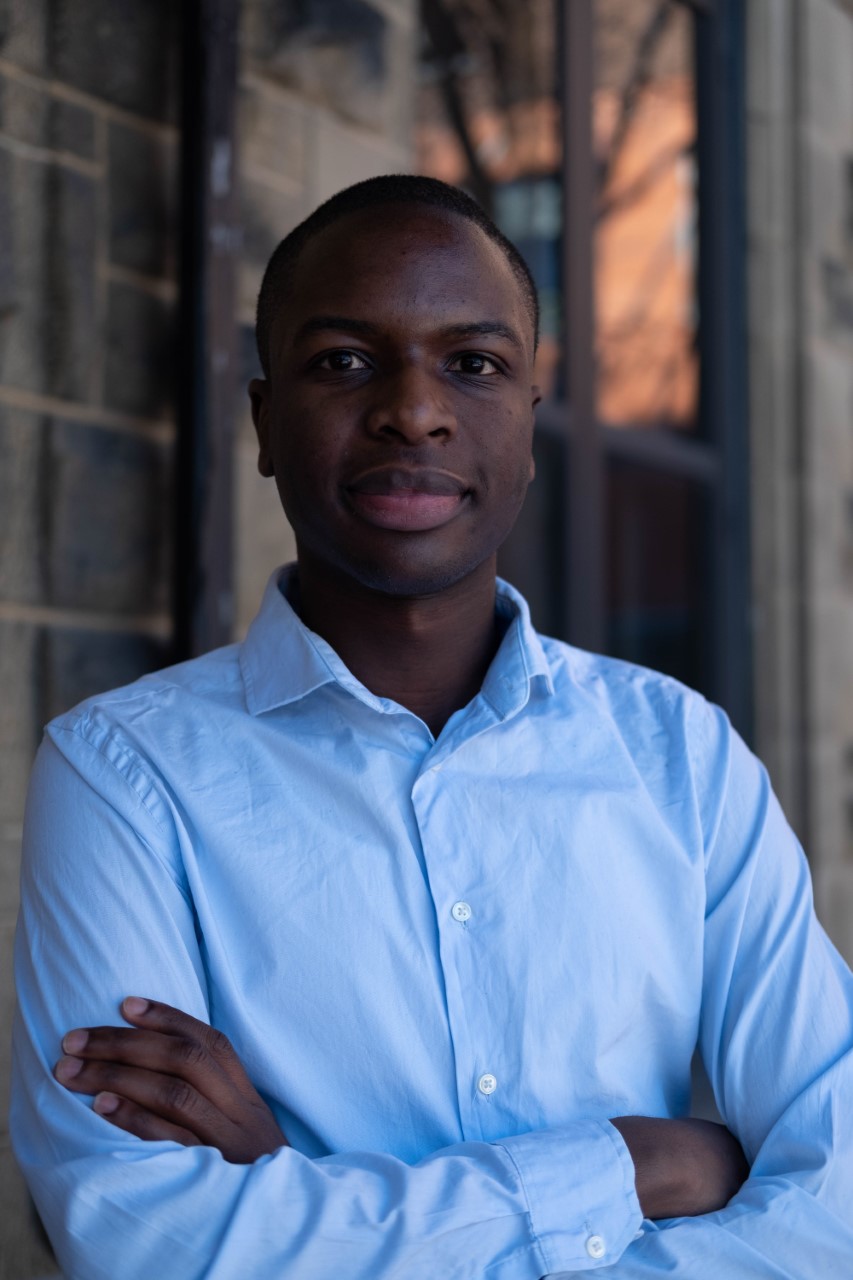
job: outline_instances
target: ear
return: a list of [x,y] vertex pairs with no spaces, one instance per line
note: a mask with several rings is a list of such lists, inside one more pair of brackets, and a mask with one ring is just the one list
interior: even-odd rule
[[250,398],[252,417],[259,443],[258,470],[262,476],[271,477],[275,474],[270,445],[270,399],[271,389],[270,384],[266,379],[253,378],[248,385],[248,393]]

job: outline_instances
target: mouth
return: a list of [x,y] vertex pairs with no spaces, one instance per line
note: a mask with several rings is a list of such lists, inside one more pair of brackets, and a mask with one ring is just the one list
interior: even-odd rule
[[348,503],[358,516],[377,527],[404,532],[420,532],[438,528],[452,520],[467,500],[469,492],[463,481],[452,473],[429,469],[411,469],[395,467],[372,470],[356,478],[345,490]]

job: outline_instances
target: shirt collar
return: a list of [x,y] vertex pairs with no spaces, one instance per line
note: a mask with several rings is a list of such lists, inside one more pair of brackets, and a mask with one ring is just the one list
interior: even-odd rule
[[[297,566],[292,564],[276,569],[268,582],[259,611],[240,648],[240,665],[248,711],[255,716],[303,698],[325,684],[335,682],[379,710],[391,709],[394,705],[371,694],[351,674],[331,646],[304,625],[285,596]],[[539,677],[548,693],[554,693],[548,662],[540,640],[531,623],[528,607],[523,597],[506,582],[497,579],[496,608],[510,623],[498,652],[485,677],[481,692],[502,719],[528,702],[533,680]]]

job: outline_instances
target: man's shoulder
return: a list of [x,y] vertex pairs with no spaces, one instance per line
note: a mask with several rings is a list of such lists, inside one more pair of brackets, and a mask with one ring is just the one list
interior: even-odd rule
[[192,659],[149,673],[126,685],[95,694],[53,719],[47,726],[48,733],[54,736],[66,731],[85,737],[93,737],[109,730],[123,728],[132,732],[134,726],[144,724],[148,727],[160,720],[171,721],[203,715],[209,717],[215,708],[241,710],[246,707],[239,660],[240,644],[231,644]]
[[631,661],[577,648],[560,640],[545,636],[538,636],[548,663],[555,692],[561,701],[583,702],[587,706],[615,716],[645,712],[654,718],[680,718],[718,712],[701,693],[672,676]]

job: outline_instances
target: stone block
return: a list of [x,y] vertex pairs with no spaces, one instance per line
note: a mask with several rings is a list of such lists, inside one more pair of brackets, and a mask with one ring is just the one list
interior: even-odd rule
[[385,141],[380,137],[372,138],[347,128],[327,114],[317,112],[313,122],[313,144],[309,151],[309,176],[308,185],[309,207],[313,207],[343,188],[366,178],[392,172],[402,172],[410,169],[410,157],[408,149]]
[[49,603],[61,607],[118,613],[146,614],[161,611],[168,605],[167,559],[172,530],[172,507],[170,497],[171,450],[162,443],[81,423],[52,419],[47,429],[46,468],[50,478],[50,499],[45,511],[45,545],[46,591]]
[[50,112],[50,100],[47,94],[27,83],[12,77],[0,76],[0,132],[13,139],[36,146],[45,146],[48,119]]
[[18,911],[21,843],[22,828],[20,823],[1,822],[0,827],[0,926],[7,924],[14,924]]
[[[792,6],[798,0],[751,0],[745,8],[747,65],[746,87],[748,113],[779,117],[793,107],[789,69],[790,65],[790,42],[793,31]],[[784,125],[784,120],[777,119],[778,125]]]
[[853,965],[853,878],[848,867],[820,878],[817,894],[817,903],[818,915],[833,942],[849,965]]
[[[807,179],[804,183],[808,212],[808,250],[822,258],[842,259],[846,251],[847,181],[847,165],[849,158],[832,148],[813,141],[808,148]],[[853,146],[853,117],[851,123],[851,146]]]
[[172,415],[175,399],[176,354],[174,347],[175,311],[173,304],[154,295],[125,284],[113,283],[109,288],[107,321],[104,401],[111,408],[152,419],[164,418]]
[[48,197],[51,222],[45,246],[47,273],[45,296],[48,388],[52,395],[62,398],[87,401],[92,397],[97,369],[97,311],[95,270],[98,194],[96,181],[74,170],[54,164],[48,173]]
[[805,38],[806,48],[805,73],[807,80],[805,90],[809,127],[828,141],[833,140],[840,151],[849,149],[853,116],[853,76],[849,73],[853,62],[853,17],[843,12],[833,0],[801,0],[805,9],[806,27]]
[[109,259],[115,264],[155,277],[171,276],[175,272],[177,204],[178,200],[177,183],[176,147],[172,139],[162,139],[127,125],[111,122],[109,126]]
[[274,481],[258,474],[256,450],[238,445],[234,457],[235,493],[235,519],[234,580],[236,600],[236,636],[243,636],[258,608],[269,576],[276,566],[295,558],[295,544],[292,531],[284,515]]
[[48,276],[45,248],[50,219],[47,203],[48,166],[0,148],[0,383],[38,391],[47,391],[46,359],[47,335],[46,297]]
[[840,495],[846,486],[853,485],[853,371],[853,363],[844,351],[826,342],[812,341],[808,361],[808,395],[807,399],[809,451],[815,480],[825,486],[825,492],[834,491]]
[[747,164],[746,168],[748,225],[751,241],[768,251],[785,252],[791,249],[793,238],[793,210],[791,206],[792,179],[791,172],[790,140],[783,121],[753,117],[746,122]]
[[54,98],[51,103],[48,125],[48,145],[53,149],[73,154],[85,159],[95,159],[95,124],[93,111],[64,99]]
[[[4,1218],[2,1236],[0,1240],[0,1275],[11,1280],[60,1280],[52,1252],[10,1148],[5,1143],[0,1146],[0,1202],[3,1206]],[[4,1043],[9,1044],[5,1036]]]
[[0,621],[0,687],[4,691],[0,703],[0,824],[19,824],[23,816],[28,777],[41,731],[39,688],[41,649],[41,634],[39,628],[27,623]]
[[97,182],[72,169],[0,151],[0,240],[5,246],[0,252],[0,383],[72,399],[89,399],[97,366],[95,264]]
[[382,128],[389,67],[388,18],[366,0],[304,0],[300,3],[276,3],[272,0],[249,0],[243,20],[243,44],[256,66],[307,100],[323,104],[341,116],[372,128]]
[[[844,739],[852,731],[849,715],[853,701],[853,672],[850,667],[853,650],[853,611],[838,592],[827,592],[814,594],[810,610],[809,680],[811,722],[826,741],[831,756],[827,766],[815,780],[816,784],[829,789],[831,799],[837,804],[840,785],[838,770]],[[831,806],[819,804],[816,797],[815,810],[823,827],[829,820]],[[834,840],[832,848],[839,847]]]
[[15,1005],[15,998],[13,978],[13,958],[14,922],[3,922],[0,926],[0,1027],[5,1031],[0,1052],[0,1142],[4,1143],[8,1141],[8,1123],[10,1056],[8,1048],[8,1035],[11,1031]]
[[146,0],[142,3],[125,4],[118,0],[55,0],[51,7],[51,68],[54,76],[69,85],[130,111],[155,120],[173,121],[177,119],[179,26],[181,6],[166,0]]
[[92,111],[75,103],[54,97],[41,89],[14,77],[0,76],[0,132],[16,140],[57,151],[70,153],[85,159],[94,158],[94,117]]
[[238,105],[239,151],[241,167],[267,170],[279,177],[301,184],[304,180],[306,117],[306,108],[295,101],[287,100],[257,83],[241,86]]
[[13,165],[12,156],[6,151],[0,148],[0,372],[4,363],[4,353],[9,343],[10,328],[17,302],[17,268],[12,241],[15,219],[15,205],[11,184]]
[[42,514],[46,492],[44,461],[44,421],[39,415],[0,406],[0,599],[26,603],[38,602],[43,598]]
[[62,713],[96,693],[128,684],[146,673],[164,666],[170,661],[167,643],[137,633],[56,627],[45,632],[42,671],[42,714],[45,722]]
[[50,0],[5,0],[0,9],[0,56],[22,69],[42,73],[47,69],[49,58]]
[[238,311],[241,316],[254,315],[258,292],[265,267],[275,247],[308,213],[304,197],[287,195],[275,187],[254,179],[244,178],[240,185],[241,213],[244,236],[238,279]]

